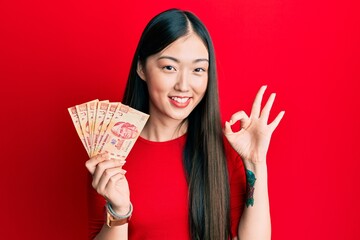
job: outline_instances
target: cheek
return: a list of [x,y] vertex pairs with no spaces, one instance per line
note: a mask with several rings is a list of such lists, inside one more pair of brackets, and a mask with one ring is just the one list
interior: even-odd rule
[[167,79],[166,77],[156,71],[151,71],[146,76],[147,80],[146,82],[150,93],[151,92],[156,91],[156,92],[160,91],[164,91],[169,89],[170,86],[171,88],[171,80],[168,75]]
[[145,73],[145,79],[146,79],[145,83],[146,83],[149,96],[149,101],[150,106],[153,105],[159,105],[161,100],[164,99],[161,97],[166,90],[165,84],[162,80],[161,75],[157,73],[153,67],[147,67],[147,71]]
[[166,83],[166,82],[155,80],[151,80],[153,81],[148,81],[147,83],[149,94],[154,95],[158,95],[164,93],[162,92],[167,92],[169,88]]
[[196,91],[197,93],[202,94],[200,93],[204,94],[207,88],[208,81],[207,77],[205,77],[201,79],[197,79],[196,81],[193,81],[193,87]]

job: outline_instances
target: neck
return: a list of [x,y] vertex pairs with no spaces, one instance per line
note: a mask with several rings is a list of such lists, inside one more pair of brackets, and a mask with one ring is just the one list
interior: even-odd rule
[[168,141],[179,137],[186,133],[187,129],[187,122],[183,123],[179,120],[167,121],[166,122],[162,121],[158,121],[150,117],[140,135],[147,140],[159,142]]

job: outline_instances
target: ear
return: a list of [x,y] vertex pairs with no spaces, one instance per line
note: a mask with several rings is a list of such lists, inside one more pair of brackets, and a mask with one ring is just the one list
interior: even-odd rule
[[137,73],[142,80],[145,81],[146,81],[144,68],[142,64],[141,65],[140,61],[138,61],[137,66]]

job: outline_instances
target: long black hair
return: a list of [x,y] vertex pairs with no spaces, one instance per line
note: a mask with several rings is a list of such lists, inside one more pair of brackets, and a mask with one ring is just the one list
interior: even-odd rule
[[149,112],[149,96],[146,82],[141,79],[137,73],[138,64],[144,66],[148,57],[161,51],[178,39],[192,32],[198,35],[202,40],[207,48],[209,56],[208,84],[204,97],[187,118],[188,123],[187,138],[184,150],[184,157],[183,162],[189,188],[189,226],[192,240],[198,240],[227,240],[229,236],[230,223],[229,216],[229,193],[228,176],[220,117],[215,56],[212,40],[204,24],[191,12],[171,9],[156,15],[148,24],[142,34],[133,59],[122,103],[147,113]]

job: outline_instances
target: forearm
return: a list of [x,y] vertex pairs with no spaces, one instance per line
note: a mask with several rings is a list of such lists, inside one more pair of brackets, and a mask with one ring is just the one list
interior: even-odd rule
[[[261,161],[263,162],[255,166],[251,165],[245,164],[245,168],[250,171],[254,174],[256,179],[253,188],[253,205],[251,205],[252,201],[247,200],[247,205],[246,205],[239,224],[239,240],[271,240],[271,226],[269,206],[268,190],[267,175],[267,170],[266,161]],[[251,194],[246,197],[251,199]]]
[[115,239],[122,240],[127,240],[128,238],[128,220],[132,213],[133,207],[132,209],[132,204],[130,203],[128,208],[113,208],[112,204],[108,201],[106,204],[107,217],[106,224],[103,224],[103,226],[101,230],[95,239],[96,240],[111,240]]
[[128,225],[127,223],[125,224],[120,226],[108,227],[105,223],[103,226],[101,230],[94,240],[111,240],[115,239],[120,240],[127,240],[128,238]]

